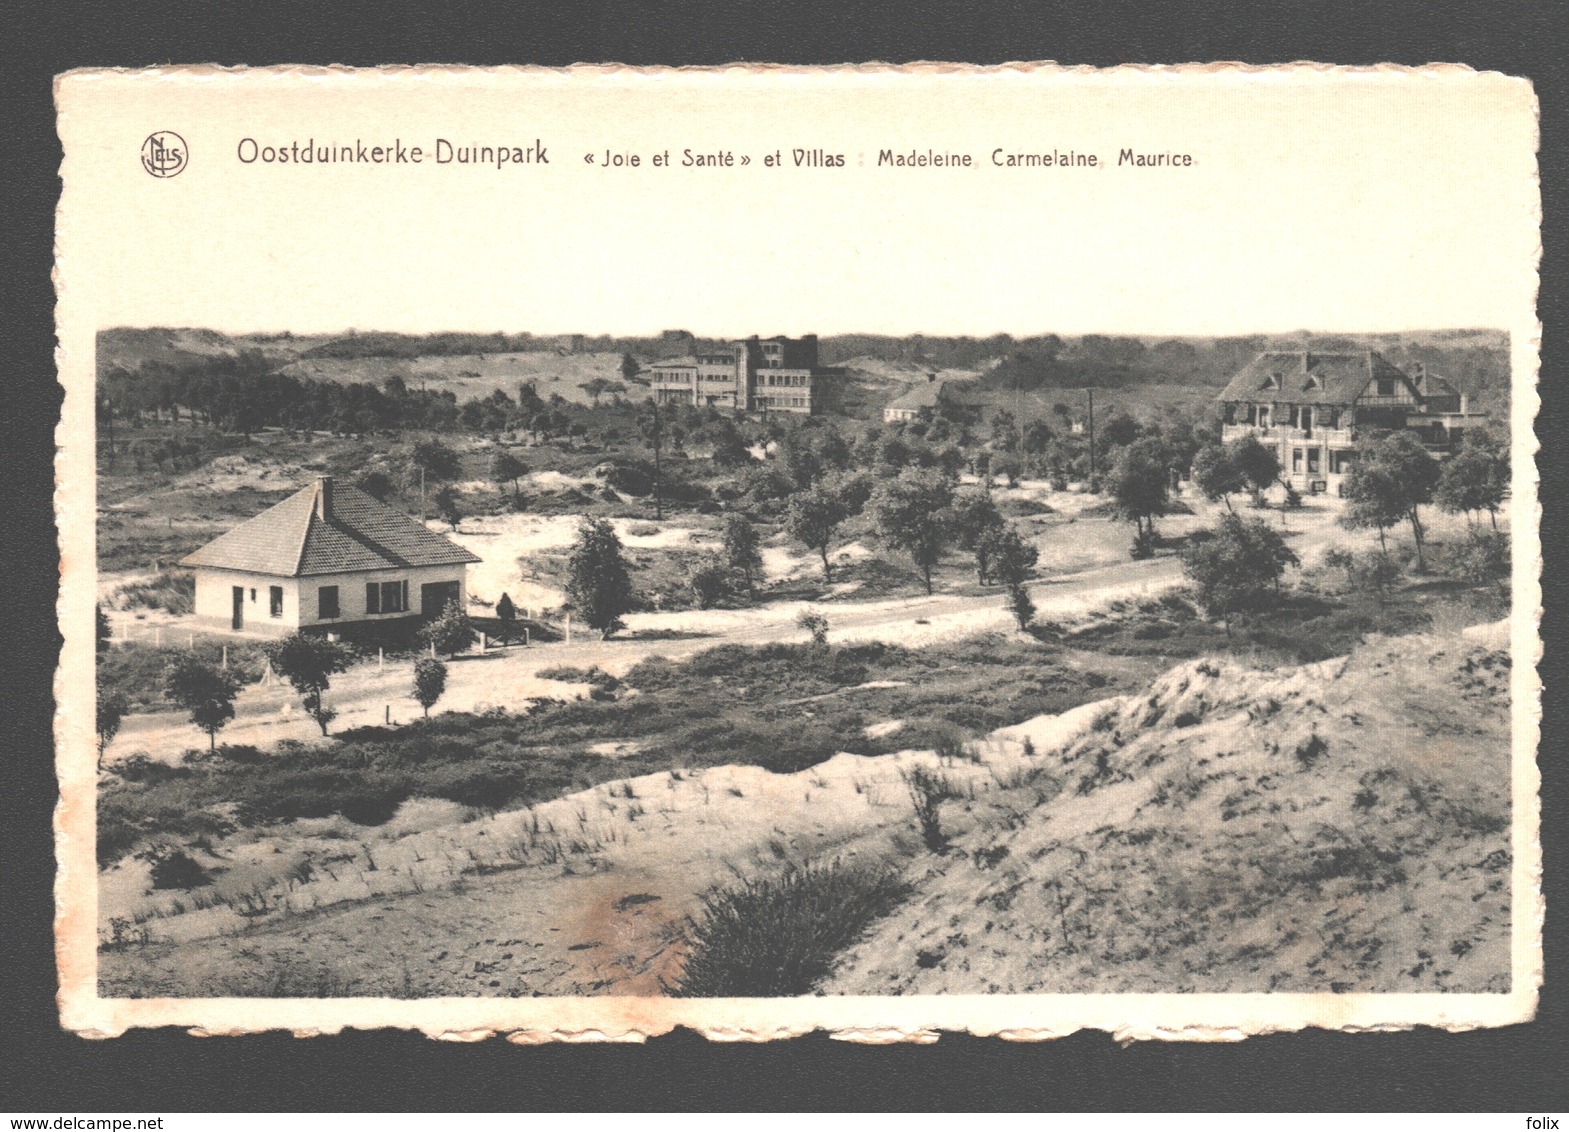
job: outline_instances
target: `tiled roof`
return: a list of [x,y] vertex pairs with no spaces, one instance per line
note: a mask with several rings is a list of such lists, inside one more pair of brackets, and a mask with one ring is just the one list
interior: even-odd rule
[[940,381],[928,381],[915,386],[889,403],[885,408],[899,410],[915,410],[936,405],[939,400],[953,392],[946,388],[947,383]]
[[482,559],[409,516],[350,486],[333,485],[328,519],[323,520],[316,510],[322,485],[319,481],[236,527],[180,561],[182,565],[232,569],[284,577],[310,576],[364,570],[476,563]]
[[1374,351],[1324,353],[1305,351],[1262,353],[1235,376],[1219,396],[1220,401],[1284,402],[1298,404],[1351,405],[1373,378],[1396,378],[1410,385],[1410,377]]
[[1431,397],[1458,396],[1458,390],[1443,378],[1429,372],[1424,372],[1417,375],[1414,382],[1419,393],[1425,398]]

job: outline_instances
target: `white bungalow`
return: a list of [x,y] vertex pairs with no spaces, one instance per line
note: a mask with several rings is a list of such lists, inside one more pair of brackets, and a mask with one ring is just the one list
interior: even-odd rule
[[282,635],[300,629],[328,629],[434,617],[453,599],[466,604],[466,567],[480,558],[407,515],[350,486],[335,486],[331,477],[319,477],[316,482],[223,535],[180,561],[195,574],[195,614],[202,623],[231,630]]

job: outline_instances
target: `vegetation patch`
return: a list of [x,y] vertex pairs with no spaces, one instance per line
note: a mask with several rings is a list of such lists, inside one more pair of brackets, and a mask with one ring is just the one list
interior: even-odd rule
[[688,953],[682,972],[667,992],[684,997],[772,997],[807,995],[832,969],[836,956],[857,940],[873,921],[895,909],[910,891],[907,882],[892,868],[864,865],[851,866],[838,861],[825,866],[789,867],[778,875],[739,878],[734,884],[714,888],[703,895],[701,911],[686,923]]

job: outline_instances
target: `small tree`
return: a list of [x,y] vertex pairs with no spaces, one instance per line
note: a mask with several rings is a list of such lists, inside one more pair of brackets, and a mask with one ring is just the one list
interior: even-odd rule
[[100,603],[95,608],[95,622],[96,652],[103,652],[109,649],[112,638],[112,629],[108,618]]
[[759,537],[756,530],[744,516],[739,514],[731,514],[726,517],[722,532],[722,540],[724,561],[731,568],[741,572],[749,595],[754,591],[754,572],[762,567]]
[[101,769],[106,748],[119,732],[124,716],[128,713],[130,705],[127,696],[123,693],[117,691],[98,695],[96,710],[97,756],[98,767]]
[[1368,453],[1371,463],[1376,467],[1386,469],[1397,490],[1394,501],[1411,526],[1415,543],[1418,570],[1426,570],[1424,557],[1425,529],[1420,520],[1419,506],[1431,503],[1440,472],[1438,463],[1414,434],[1408,431],[1399,431],[1372,444]]
[[1486,432],[1474,432],[1468,435],[1459,452],[1442,466],[1433,499],[1447,512],[1471,514],[1485,509],[1489,514],[1493,529],[1497,530],[1497,515],[1509,486],[1509,459],[1501,445]]
[[1262,492],[1280,480],[1282,468],[1277,452],[1273,449],[1262,444],[1255,436],[1243,436],[1226,445],[1226,457],[1240,475],[1252,494],[1254,506],[1262,506]]
[[1247,489],[1248,480],[1231,458],[1230,449],[1219,444],[1211,444],[1202,448],[1194,455],[1192,465],[1192,477],[1195,484],[1208,500],[1224,502],[1228,511],[1232,510],[1229,498],[1231,494]]
[[1404,514],[1401,490],[1388,469],[1373,465],[1357,464],[1352,470],[1345,482],[1343,494],[1348,504],[1337,521],[1347,529],[1377,529],[1381,550],[1387,555],[1387,529],[1400,521]]
[[1189,548],[1183,555],[1184,570],[1197,589],[1199,600],[1209,614],[1223,618],[1228,638],[1234,614],[1261,606],[1276,590],[1287,566],[1299,565],[1299,561],[1278,532],[1260,520],[1227,514],[1214,538]]
[[508,451],[503,450],[496,453],[491,462],[490,469],[491,480],[499,486],[508,482],[512,483],[514,506],[518,503],[520,497],[519,480],[530,472],[528,465]]
[[1331,548],[1324,553],[1321,560],[1323,566],[1327,569],[1344,571],[1346,575],[1348,588],[1354,588],[1355,584],[1354,570],[1356,564],[1354,555],[1349,551],[1338,548]]
[[360,489],[379,501],[385,502],[396,490],[396,486],[392,479],[386,472],[379,470],[370,470],[357,477],[356,484]]
[[688,576],[688,587],[699,609],[706,610],[711,608],[722,598],[729,588],[729,571],[722,560],[710,560],[697,564]]
[[328,732],[328,726],[338,713],[324,703],[324,694],[330,687],[330,675],[347,670],[352,655],[344,646],[325,637],[296,632],[266,647],[269,664],[301,695],[304,708],[318,724],[324,737]]
[[1382,546],[1385,542],[1385,529],[1402,519],[1409,521],[1413,531],[1419,571],[1426,568],[1424,555],[1425,531],[1420,519],[1419,507],[1432,501],[1439,477],[1439,465],[1413,434],[1404,431],[1391,434],[1368,445],[1362,450],[1345,486],[1345,496],[1351,503],[1341,520],[1348,526],[1378,527]]
[[425,646],[446,654],[451,657],[469,647],[477,638],[477,633],[471,620],[456,598],[448,601],[438,616],[421,627],[418,637]]
[[1148,553],[1139,553],[1136,557],[1148,557],[1153,551],[1155,537],[1154,518],[1166,510],[1170,479],[1165,450],[1155,439],[1139,439],[1121,451],[1111,473],[1109,487],[1118,517],[1133,521],[1136,527],[1136,547],[1148,548]]
[[426,480],[447,481],[456,479],[460,472],[461,462],[457,453],[451,448],[437,440],[417,441],[409,452],[409,462],[416,475],[422,472]]
[[796,619],[796,624],[809,634],[812,644],[817,647],[826,647],[828,642],[829,623],[826,617],[818,611],[812,610],[801,610]]
[[179,653],[169,662],[163,677],[164,696],[189,715],[191,722],[208,734],[210,750],[215,750],[215,735],[235,716],[234,699],[239,689],[239,682],[229,671],[206,664],[190,653]]
[[887,545],[907,552],[921,571],[927,594],[932,594],[932,570],[937,564],[951,536],[953,488],[950,479],[934,469],[910,468],[896,478],[879,484],[872,497],[872,506],[879,534]]
[[1003,527],[1002,517],[990,493],[983,490],[967,489],[956,493],[952,506],[953,534],[958,546],[975,554],[978,582],[983,586],[989,583],[991,544],[996,532]]
[[570,608],[579,613],[587,624],[607,637],[623,626],[622,618],[633,606],[633,590],[621,543],[612,526],[604,519],[584,516],[580,522],[577,539],[569,559],[567,594]]
[[433,496],[432,501],[439,516],[455,530],[459,525],[463,517],[463,513],[456,493],[450,485],[442,485]]
[[1034,617],[1036,610],[1035,606],[1026,588],[1022,585],[1008,587],[1008,606],[1015,618],[1021,632],[1027,630]]
[[428,718],[430,708],[438,701],[445,691],[447,678],[447,666],[439,660],[427,656],[417,659],[414,668],[413,696],[422,707],[425,718]]
[[851,514],[842,494],[819,482],[791,497],[785,519],[785,529],[790,536],[818,553],[822,563],[825,581],[831,579],[831,568],[828,551],[837,529]]
[[1026,630],[1034,616],[1035,608],[1026,588],[1027,578],[1038,560],[1038,549],[1024,539],[1013,525],[1000,525],[988,531],[984,539],[993,574],[1008,588],[1008,605],[1015,617],[1021,631]]

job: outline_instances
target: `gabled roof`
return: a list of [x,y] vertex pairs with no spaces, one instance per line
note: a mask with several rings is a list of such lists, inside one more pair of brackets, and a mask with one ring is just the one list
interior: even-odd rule
[[1458,396],[1458,390],[1443,378],[1424,370],[1415,376],[1413,383],[1419,395],[1425,398],[1449,396]]
[[926,381],[913,387],[889,403],[885,408],[896,410],[915,410],[935,406],[939,400],[951,397],[953,392],[946,381]]
[[1309,351],[1263,352],[1233,377],[1217,400],[1223,401],[1277,401],[1300,404],[1351,405],[1374,378],[1396,378],[1410,386],[1411,378],[1374,351],[1324,353]]
[[[318,481],[233,529],[181,560],[183,566],[231,569],[284,577],[297,577],[367,570],[476,563],[482,559],[416,520],[353,487],[332,485],[330,481]],[[319,504],[324,490],[330,503],[323,519]]]

